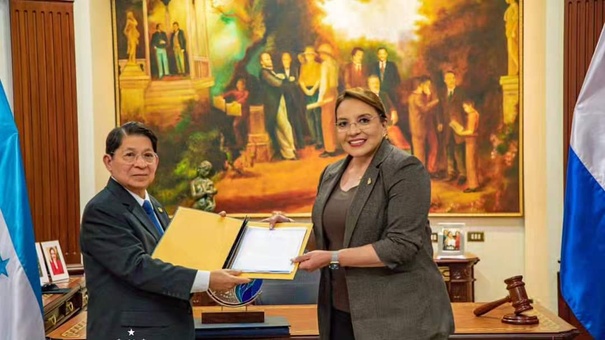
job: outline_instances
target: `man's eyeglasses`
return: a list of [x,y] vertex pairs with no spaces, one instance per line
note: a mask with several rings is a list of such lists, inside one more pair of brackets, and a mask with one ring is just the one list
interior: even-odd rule
[[379,117],[377,116],[373,116],[371,117],[367,116],[363,116],[358,118],[356,122],[350,122],[345,120],[339,121],[336,123],[336,127],[338,131],[345,132],[349,130],[353,125],[356,125],[358,129],[363,130],[367,129],[373,119]]
[[[136,163],[137,160],[140,156],[144,162],[148,164],[153,164],[157,158],[158,157],[156,153],[152,152],[146,152],[139,154],[132,152],[129,151],[119,156],[122,160],[123,162],[128,164],[132,164]],[[113,152],[111,156],[116,156]]]

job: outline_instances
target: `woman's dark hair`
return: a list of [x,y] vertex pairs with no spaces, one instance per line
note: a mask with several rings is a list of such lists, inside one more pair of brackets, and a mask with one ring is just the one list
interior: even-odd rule
[[148,137],[152,144],[153,151],[157,153],[157,137],[154,132],[142,123],[138,122],[131,122],[126,123],[119,127],[114,128],[108,135],[106,141],[106,154],[113,155],[115,151],[121,146],[122,142],[124,136],[138,135]]
[[375,109],[377,113],[380,118],[381,122],[386,122],[387,118],[386,111],[382,102],[379,96],[373,92],[367,89],[359,87],[348,89],[341,93],[336,100],[335,109],[335,115],[338,108],[343,101],[347,99],[355,99],[365,103]]

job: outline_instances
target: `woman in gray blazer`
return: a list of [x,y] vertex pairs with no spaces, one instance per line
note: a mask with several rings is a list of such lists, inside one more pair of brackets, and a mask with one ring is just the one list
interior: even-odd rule
[[[337,138],[348,157],[326,167],[321,177],[312,217],[318,250],[312,251],[294,259],[304,271],[322,270],[318,301],[320,339],[447,339],[454,331],[454,323],[448,294],[442,277],[433,261],[428,218],[431,186],[428,173],[418,159],[391,145],[385,137],[387,133],[387,119],[381,100],[373,93],[360,87],[344,91],[336,100],[336,122]],[[285,216],[277,215],[270,220],[279,222],[288,220]]]

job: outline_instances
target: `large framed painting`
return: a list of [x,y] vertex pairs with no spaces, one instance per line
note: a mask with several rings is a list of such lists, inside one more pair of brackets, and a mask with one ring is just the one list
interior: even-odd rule
[[522,3],[516,0],[112,0],[117,125],[132,120],[144,122],[158,133],[160,165],[152,191],[172,212],[179,206],[248,215],[265,214],[277,210],[294,215],[309,215],[313,204],[320,175],[327,165],[346,156],[338,144],[334,123],[334,94],[351,87],[366,87],[379,94],[389,115],[389,141],[419,158],[430,174],[432,183],[431,214],[449,216],[522,216],[522,70]]

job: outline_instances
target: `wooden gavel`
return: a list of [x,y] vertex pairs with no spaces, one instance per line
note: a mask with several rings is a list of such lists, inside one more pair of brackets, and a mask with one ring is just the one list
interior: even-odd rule
[[502,322],[516,324],[533,324],[538,323],[537,317],[521,315],[522,313],[532,309],[533,300],[528,298],[525,288],[525,283],[522,281],[523,277],[519,275],[503,280],[507,285],[507,289],[509,293],[506,297],[477,307],[473,312],[476,316],[480,316],[490,311],[507,302],[512,302],[512,306],[515,308],[514,314],[508,314],[503,317]]

